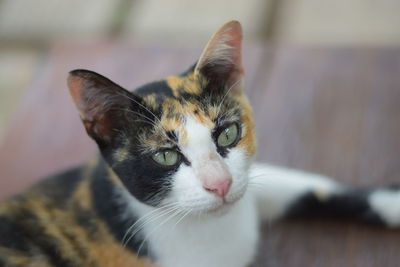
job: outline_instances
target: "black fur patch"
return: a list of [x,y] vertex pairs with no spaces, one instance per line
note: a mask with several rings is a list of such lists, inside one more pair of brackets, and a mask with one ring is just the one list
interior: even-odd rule
[[157,206],[167,195],[170,191],[171,179],[171,175],[177,170],[178,166],[172,168],[164,168],[155,163],[149,156],[143,155],[139,155],[133,159],[123,162],[115,168],[116,173],[118,174],[121,180],[129,191],[139,200],[150,205]]
[[[127,204],[117,199],[117,193],[116,186],[107,176],[107,172],[105,168],[105,162],[99,164],[93,175],[94,175],[91,186],[93,194],[94,207],[99,217],[105,221],[110,231],[118,242],[122,242],[126,232],[130,226],[138,219],[137,217],[127,218],[123,218],[122,214],[126,213],[127,208]],[[136,235],[136,236],[130,239],[126,246],[126,247],[135,252],[137,252],[143,240]],[[148,252],[144,245],[140,252],[141,256],[148,256]]]
[[50,177],[37,185],[32,190],[40,190],[41,192],[45,192],[46,196],[53,199],[57,205],[61,207],[65,206],[66,202],[74,191],[79,183],[83,179],[82,174],[83,168],[73,168],[75,169],[68,170],[58,175]]
[[13,220],[4,216],[0,216],[0,247],[2,246],[20,251],[27,252],[29,251],[29,247],[30,241],[27,237],[23,228],[19,225]]
[[306,193],[291,206],[286,213],[286,217],[311,217],[334,218],[357,220],[374,224],[384,225],[384,223],[380,217],[371,209],[368,203],[368,196],[371,191],[363,190],[351,190],[353,191],[348,191],[341,194],[334,195],[324,200],[319,200],[313,192]]
[[393,191],[400,191],[400,184],[391,184],[384,188],[385,189]]
[[163,81],[156,81],[142,86],[133,91],[135,93],[139,95],[144,96],[152,94],[161,95],[167,97],[173,97],[173,94],[171,88],[167,85],[166,81],[162,80]]
[[[114,150],[122,145],[125,140],[121,139],[111,147],[101,150],[104,160],[99,165],[101,170],[106,168],[105,161],[110,166],[119,177],[122,182],[132,195],[140,201],[150,205],[157,206],[170,191],[170,182],[171,177],[176,171],[179,165],[169,168],[164,168],[157,164],[151,159],[151,155],[142,151],[142,146],[141,142],[137,137],[137,133],[132,133],[127,135],[129,140],[129,146],[125,147],[129,150],[130,158],[121,162],[115,162],[113,155]],[[170,137],[176,140],[176,136],[170,133]],[[140,129],[145,131],[150,130],[143,127]]]

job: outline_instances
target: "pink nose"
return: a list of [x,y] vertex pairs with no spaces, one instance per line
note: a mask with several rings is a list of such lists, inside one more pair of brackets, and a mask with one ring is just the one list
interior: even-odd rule
[[203,187],[208,191],[215,194],[220,197],[222,198],[223,197],[228,193],[232,182],[232,179],[230,178],[225,178],[225,179],[214,181],[210,183],[204,184]]

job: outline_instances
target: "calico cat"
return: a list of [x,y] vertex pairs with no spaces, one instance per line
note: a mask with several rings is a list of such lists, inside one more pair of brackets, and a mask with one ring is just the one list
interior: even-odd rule
[[256,149],[252,109],[243,92],[243,70],[241,62],[242,29],[238,21],[230,21],[223,25],[211,38],[196,64],[183,74],[169,77],[164,80],[150,83],[132,92],[126,90],[99,74],[86,70],[74,70],[69,75],[68,86],[88,135],[97,143],[101,155],[88,164],[48,179],[27,191],[0,204],[0,266],[55,266],[60,267],[83,266],[237,267],[249,266],[254,258],[259,234],[259,225],[262,220],[274,221],[282,217],[301,216],[338,216],[391,227],[400,227],[400,187],[384,187],[371,190],[349,188],[323,176],[252,162]]

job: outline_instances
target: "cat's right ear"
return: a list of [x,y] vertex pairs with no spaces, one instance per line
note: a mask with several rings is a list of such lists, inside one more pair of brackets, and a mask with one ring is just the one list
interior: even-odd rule
[[68,79],[68,85],[70,93],[75,104],[79,111],[83,123],[88,134],[100,145],[105,145],[111,142],[113,138],[123,126],[126,111],[132,106],[133,101],[140,101],[135,99],[137,96],[124,89],[110,80],[101,75],[91,71],[85,70],[75,70],[70,72]]

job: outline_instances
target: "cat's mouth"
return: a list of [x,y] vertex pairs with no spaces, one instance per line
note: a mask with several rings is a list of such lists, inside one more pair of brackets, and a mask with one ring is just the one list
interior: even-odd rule
[[217,200],[211,202],[207,201],[208,203],[207,204],[203,203],[203,205],[189,205],[184,207],[184,210],[188,210],[190,214],[197,216],[222,215],[227,213],[234,204],[236,201],[229,200],[229,201],[219,198],[221,199],[215,199]]
[[203,210],[202,213],[206,214],[215,215],[223,215],[227,213],[235,204],[238,200],[240,200],[243,195],[238,193],[220,199],[213,205]]
[[230,209],[234,203],[223,202],[223,203],[213,208],[209,209],[206,213],[212,215],[223,215],[229,212]]
[[247,186],[240,186],[242,187],[237,187],[225,196],[222,198],[217,196],[213,194],[205,194],[200,197],[194,194],[190,194],[186,195],[180,194],[181,199],[177,199],[177,202],[171,200],[172,202],[179,203],[180,208],[182,211],[195,216],[202,215],[222,215],[227,213],[244,195],[246,191]]

